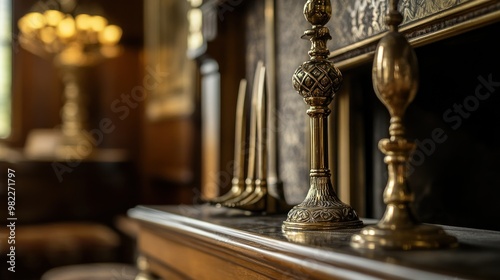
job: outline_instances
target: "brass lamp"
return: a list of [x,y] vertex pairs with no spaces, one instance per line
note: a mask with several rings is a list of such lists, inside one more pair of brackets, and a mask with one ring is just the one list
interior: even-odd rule
[[[61,157],[82,158],[89,156],[92,150],[87,147],[92,147],[92,143],[88,143],[90,138],[86,131],[85,95],[82,91],[81,81],[83,68],[97,64],[105,59],[118,56],[122,50],[118,43],[122,34],[122,30],[119,26],[110,24],[104,16],[84,14],[73,15],[69,13],[53,9],[48,9],[41,12],[30,12],[19,19],[18,26],[20,31],[19,40],[22,47],[34,54],[46,59],[51,60],[61,73],[64,86],[64,104],[61,111],[62,122],[61,127],[63,137],[61,146],[56,155]],[[86,149],[80,148],[85,143]]]

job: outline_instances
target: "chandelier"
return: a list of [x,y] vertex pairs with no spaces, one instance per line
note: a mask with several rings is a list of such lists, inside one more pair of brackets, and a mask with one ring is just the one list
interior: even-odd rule
[[83,70],[104,60],[118,56],[121,52],[121,46],[118,44],[122,35],[122,30],[118,25],[110,24],[104,16],[84,13],[76,13],[77,9],[76,0],[58,0],[55,5],[50,6],[46,3],[42,3],[36,10],[28,13],[18,20],[19,33],[19,42],[24,49],[38,56],[52,61],[59,71],[64,85],[64,103],[61,110],[61,135],[59,145],[53,156],[69,159],[81,159],[89,157],[95,150],[97,143],[87,130],[87,98],[83,89],[84,79]]
[[19,19],[18,24],[20,31],[19,41],[25,49],[41,57],[48,58],[53,58],[57,62],[66,65],[82,66],[95,64],[103,59],[115,57],[119,54],[120,50],[118,43],[122,35],[122,30],[118,25],[108,24],[108,20],[104,17],[99,15],[80,14],[74,15],[57,10],[50,9],[42,12],[30,12]]

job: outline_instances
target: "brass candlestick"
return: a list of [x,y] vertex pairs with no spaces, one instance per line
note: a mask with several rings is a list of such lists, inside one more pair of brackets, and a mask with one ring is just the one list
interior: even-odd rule
[[331,175],[328,166],[328,136],[327,132],[328,122],[327,118],[330,113],[328,106],[339,89],[342,81],[342,76],[340,72],[328,58],[329,52],[326,46],[327,42],[331,37],[328,28],[324,26],[329,20],[331,16],[331,4],[329,0],[308,0],[304,7],[304,16],[312,25],[312,29],[306,30],[302,38],[310,40],[312,45],[309,52],[310,60],[303,63],[295,72],[292,79],[294,88],[304,99],[304,101],[311,107],[306,111],[310,118],[311,155],[310,188],[304,201],[290,210],[287,218],[283,225],[283,230],[320,230],[362,227],[362,223],[353,209],[338,198],[331,182]]
[[415,147],[414,143],[407,141],[404,137],[404,127],[402,121],[406,108],[413,100],[416,94],[418,85],[418,70],[416,56],[412,48],[404,36],[398,32],[398,26],[404,19],[397,9],[398,0],[390,0],[390,10],[386,18],[386,22],[389,26],[390,30],[381,40],[376,50],[372,73],[373,87],[378,97],[387,108],[391,117],[389,131],[390,139],[382,139],[379,143],[379,149],[386,155],[384,160],[388,167],[389,178],[384,193],[384,201],[387,205],[386,212],[377,225],[364,228],[361,233],[353,236],[351,240],[351,246],[356,248],[375,249],[383,248],[390,249],[412,249],[449,247],[457,245],[457,239],[448,235],[438,226],[420,224],[410,209],[410,204],[414,199],[408,186],[406,177],[408,160]]

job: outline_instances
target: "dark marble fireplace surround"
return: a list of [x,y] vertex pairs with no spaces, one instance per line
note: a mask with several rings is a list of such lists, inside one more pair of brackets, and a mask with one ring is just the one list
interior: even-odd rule
[[[408,109],[405,121],[407,128],[407,137],[417,143],[417,148],[410,163],[409,183],[415,195],[414,210],[421,221],[425,222],[485,229],[500,230],[500,171],[500,131],[500,95],[500,45],[495,39],[500,30],[500,23],[493,23],[464,33],[415,48],[419,62],[420,84],[417,96]],[[302,14],[303,1],[276,0],[276,61],[278,154],[280,176],[284,182],[286,199],[291,203],[301,203],[309,189],[308,174],[308,120],[305,112],[307,108],[302,99],[292,88],[291,79],[294,70],[304,61],[308,59],[307,52],[310,46],[308,41],[299,39],[303,31],[309,27]],[[374,94],[371,82],[371,61],[341,71],[354,85],[349,93],[357,101],[351,110],[363,120],[362,126],[365,137],[359,143],[365,157],[364,167],[365,193],[358,194],[367,196],[366,214],[367,218],[380,218],[385,208],[381,198],[387,179],[387,173],[382,154],[377,147],[378,141],[388,135],[388,113]],[[329,24],[333,38],[328,44],[331,51],[352,44],[360,35],[368,36],[385,31],[383,26],[370,25],[366,17],[353,18],[352,10],[361,8],[365,1],[348,1],[332,1],[334,14]],[[251,82],[256,61],[265,57],[264,44],[265,40],[263,10],[264,1],[249,1],[245,4],[248,11],[246,20],[247,28],[247,79]],[[405,16],[411,20],[426,16],[422,9],[446,9],[469,1],[427,1],[429,6],[411,10],[412,1],[402,1],[407,9]],[[359,34],[351,33],[353,24],[359,24]],[[385,10],[385,1],[380,1],[378,9]],[[431,7],[430,3],[446,5],[450,7]],[[381,11],[368,10],[366,6],[364,12],[373,14]]]

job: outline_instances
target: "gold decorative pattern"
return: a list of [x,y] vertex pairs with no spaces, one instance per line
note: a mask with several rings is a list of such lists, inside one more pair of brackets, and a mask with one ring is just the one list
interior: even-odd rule
[[330,103],[333,96],[325,96],[325,93],[334,93],[338,91],[340,87],[342,79],[342,76],[339,70],[329,61],[308,61],[295,71],[293,78],[293,86],[296,91],[305,98],[314,97],[323,97],[327,98],[325,102]]

